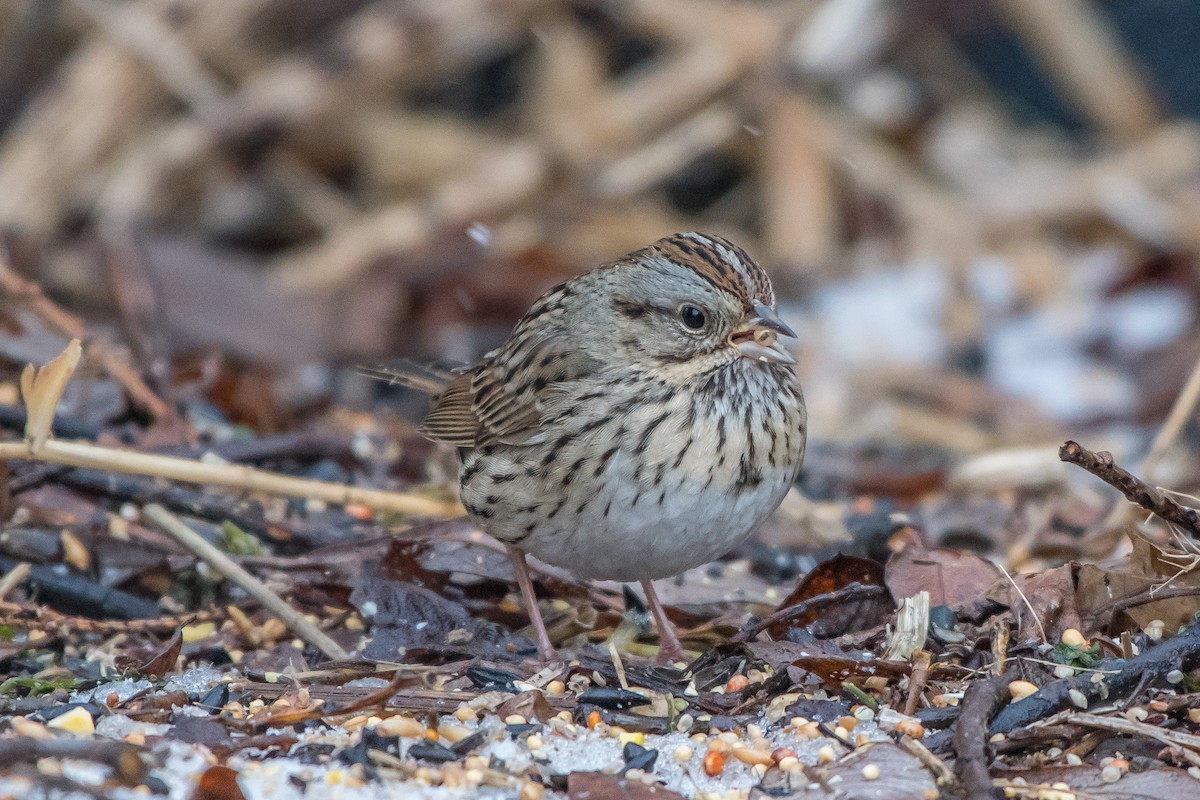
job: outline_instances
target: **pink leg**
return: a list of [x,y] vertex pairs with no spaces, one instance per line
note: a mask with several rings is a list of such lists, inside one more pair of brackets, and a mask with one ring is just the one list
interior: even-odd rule
[[641,584],[654,618],[660,641],[660,650],[659,657],[660,661],[671,662],[687,660],[680,643],[650,580],[642,580]]
[[523,551],[515,547],[507,546],[507,550],[522,596],[525,606],[535,633],[539,657],[544,661],[549,662],[558,660],[558,655],[549,637],[540,612],[526,561],[526,556]]

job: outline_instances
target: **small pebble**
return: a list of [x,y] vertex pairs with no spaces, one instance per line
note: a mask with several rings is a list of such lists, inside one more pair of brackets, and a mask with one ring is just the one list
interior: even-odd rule
[[865,780],[872,781],[877,780],[880,776],[880,769],[878,765],[874,764],[867,764],[862,769],[862,774]]
[[1069,678],[1074,676],[1076,672],[1074,668],[1068,665],[1060,664],[1054,668],[1053,672],[1056,678],[1063,679]]
[[1076,754],[1072,753],[1068,753],[1065,760],[1068,765],[1073,766],[1078,766],[1082,765],[1082,761],[1081,757]]
[[1165,677],[1168,683],[1174,685],[1181,683],[1184,678],[1184,674],[1180,669],[1175,669],[1168,672]]

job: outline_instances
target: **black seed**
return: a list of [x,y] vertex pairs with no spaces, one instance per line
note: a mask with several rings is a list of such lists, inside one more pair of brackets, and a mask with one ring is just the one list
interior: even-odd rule
[[406,752],[407,757],[442,763],[446,763],[459,760],[462,755],[436,742],[425,740],[413,744]]
[[638,769],[648,772],[653,771],[658,754],[657,750],[643,747],[632,741],[626,743],[622,752],[622,756],[625,763],[625,770]]
[[634,707],[651,703],[651,699],[640,693],[615,687],[593,687],[583,692],[578,698],[579,704],[589,704],[610,710],[624,710]]
[[476,689],[486,691],[495,690],[516,693],[515,681],[521,680],[521,676],[498,669],[477,665],[467,667],[466,674]]

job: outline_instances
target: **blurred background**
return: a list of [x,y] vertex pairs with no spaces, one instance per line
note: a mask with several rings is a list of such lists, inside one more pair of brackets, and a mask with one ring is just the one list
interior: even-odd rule
[[[18,367],[57,355],[73,326],[96,342],[92,368],[72,384],[72,419],[97,426],[128,418],[144,423],[183,407],[192,433],[236,437],[240,425],[263,436],[354,409],[420,408],[357,375],[355,365],[401,357],[471,360],[499,342],[533,299],[552,284],[678,230],[715,231],[744,245],[771,273],[797,341],[812,423],[810,494],[874,491],[909,498],[939,484],[948,463],[1005,445],[1050,445],[1085,434],[1123,454],[1141,455],[1200,357],[1196,307],[1200,237],[1200,63],[1200,5],[1188,0],[575,0],[0,0],[0,363],[4,365],[3,404],[15,405]],[[1165,477],[1195,474],[1185,447]]]

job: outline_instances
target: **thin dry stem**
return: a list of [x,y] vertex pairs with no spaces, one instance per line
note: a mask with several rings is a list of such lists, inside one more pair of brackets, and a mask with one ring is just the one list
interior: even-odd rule
[[49,440],[34,453],[25,442],[0,443],[0,460],[20,459],[154,477],[206,485],[227,487],[316,500],[343,505],[358,504],[377,510],[417,516],[447,518],[461,515],[464,511],[455,503],[403,493],[371,489],[281,475],[235,464],[214,464],[73,442]]
[[280,618],[288,628],[305,641],[317,648],[330,659],[341,660],[348,658],[349,654],[326,634],[224,553],[211,544],[164,507],[156,504],[149,504],[143,510],[144,517],[172,537],[219,573],[237,585],[261,603],[272,613]]

